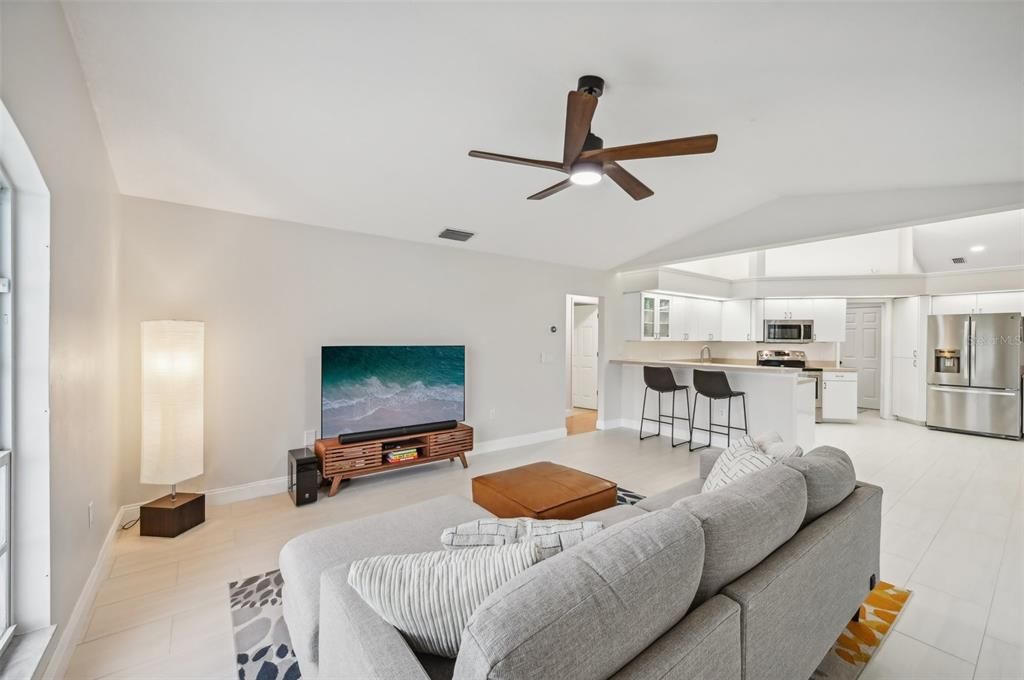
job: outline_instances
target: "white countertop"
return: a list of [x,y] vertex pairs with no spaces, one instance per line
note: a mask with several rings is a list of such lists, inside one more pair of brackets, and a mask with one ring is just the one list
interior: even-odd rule
[[[801,373],[805,369],[788,367],[758,366],[755,361],[739,359],[713,359],[709,362],[703,362],[697,359],[668,359],[654,360],[624,359],[616,358],[610,360],[610,363],[629,365],[644,365],[677,367],[681,368],[714,369],[735,372],[750,372],[764,374],[787,375],[793,375]],[[809,368],[820,368],[824,371],[831,372],[857,372],[856,368],[837,367],[829,365],[823,362],[808,362]]]
[[626,365],[639,365],[662,366],[697,369],[723,370],[729,372],[747,372],[772,375],[785,375],[794,376],[803,370],[798,368],[759,366],[752,362],[741,362],[741,360],[734,360],[738,363],[733,363],[726,359],[714,359],[710,362],[701,362],[697,360],[686,359],[652,360],[626,359],[611,359],[609,363],[614,363]]

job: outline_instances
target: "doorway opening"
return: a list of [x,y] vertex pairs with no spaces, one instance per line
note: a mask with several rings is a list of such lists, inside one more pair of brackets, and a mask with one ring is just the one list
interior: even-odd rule
[[877,303],[863,303],[861,304],[849,304],[847,308],[846,337],[840,348],[840,362],[843,367],[858,369],[858,380],[857,403],[858,409],[880,410],[882,401],[881,392],[883,306]]
[[566,295],[566,429],[569,436],[597,430],[599,367],[600,324],[599,299],[591,296]]

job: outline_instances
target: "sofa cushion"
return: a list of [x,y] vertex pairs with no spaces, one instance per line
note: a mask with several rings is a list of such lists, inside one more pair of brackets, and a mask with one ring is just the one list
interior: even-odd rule
[[412,554],[374,556],[351,563],[347,582],[381,617],[401,632],[414,651],[455,659],[461,642],[461,632],[476,608],[493,592],[506,582],[541,560],[540,550],[535,543],[529,541],[510,545],[490,546]]
[[638,502],[636,506],[646,511],[650,512],[663,509],[670,507],[676,502],[681,499],[701,492],[704,479],[693,479],[675,486],[663,492],[648,497],[643,500]]
[[795,534],[800,527],[806,512],[807,494],[803,475],[784,465],[776,465],[768,469],[750,474],[721,489],[682,499],[673,507],[686,509],[700,521],[703,529],[705,546],[703,569],[694,603],[694,607],[710,598],[724,586],[754,567]]
[[623,521],[631,518],[645,515],[646,511],[637,505],[619,505],[584,516],[582,519],[602,522],[606,528]]
[[527,542],[531,542],[539,548],[541,559],[547,559],[600,532],[605,527],[601,521],[589,520],[541,520],[530,518],[486,518],[463,523],[446,529],[442,532],[440,542],[445,549],[458,549],[483,546],[496,546]]
[[465,680],[487,678],[607,678],[654,642],[685,615],[697,586],[704,557],[703,539],[698,520],[683,509],[667,509],[620,522],[578,545],[523,572],[490,596],[476,611],[464,632],[454,677]]
[[300,664],[311,677],[315,677],[319,623],[320,574],[330,567],[374,555],[424,552],[437,549],[438,536],[445,527],[492,515],[464,497],[448,495],[394,510],[307,532],[289,541],[280,552],[279,563],[284,581],[284,613],[293,645]]
[[798,471],[804,476],[807,490],[807,506],[804,523],[812,521],[837,505],[853,492],[856,482],[856,475],[852,461],[844,451],[830,446],[819,446],[801,457],[784,459],[781,463]]

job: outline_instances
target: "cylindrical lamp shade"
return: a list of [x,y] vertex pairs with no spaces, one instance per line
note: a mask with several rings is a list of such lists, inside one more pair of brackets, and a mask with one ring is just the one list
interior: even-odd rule
[[202,474],[204,449],[204,322],[162,320],[141,322],[142,371],[142,438],[140,482],[148,484],[172,485]]

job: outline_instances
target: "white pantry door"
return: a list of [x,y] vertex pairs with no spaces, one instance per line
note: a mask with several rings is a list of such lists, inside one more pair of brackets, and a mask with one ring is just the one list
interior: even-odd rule
[[572,383],[573,407],[592,409],[597,409],[598,333],[598,305],[573,305]]
[[847,307],[846,340],[841,346],[841,363],[844,368],[858,368],[858,392],[857,407],[867,409],[880,410],[882,313],[882,306],[859,306],[851,305]]

